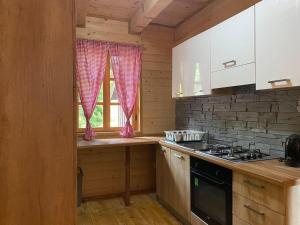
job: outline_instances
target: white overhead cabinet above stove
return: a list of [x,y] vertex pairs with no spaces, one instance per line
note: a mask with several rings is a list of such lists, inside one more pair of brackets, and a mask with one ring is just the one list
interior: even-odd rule
[[207,95],[211,94],[210,75],[210,32],[208,31],[200,34],[192,38],[173,48],[172,73],[172,98],[181,97],[187,97],[192,96]]
[[257,60],[256,65],[256,87],[258,90],[289,86],[300,86],[300,0],[275,0],[263,0],[256,5],[256,56]]
[[211,30],[211,84],[212,88],[221,88],[255,83],[255,24],[254,26],[255,18],[255,12],[254,7],[251,7],[246,10],[236,15],[214,27]]

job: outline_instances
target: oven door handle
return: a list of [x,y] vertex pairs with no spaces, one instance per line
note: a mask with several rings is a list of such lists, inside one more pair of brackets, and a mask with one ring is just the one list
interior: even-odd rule
[[203,174],[198,173],[194,171],[191,171],[192,173],[203,178],[219,185],[221,185],[225,184],[225,182],[216,180],[217,179],[214,179]]

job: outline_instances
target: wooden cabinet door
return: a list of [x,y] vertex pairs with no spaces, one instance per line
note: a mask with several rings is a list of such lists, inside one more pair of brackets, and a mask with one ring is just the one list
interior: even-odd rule
[[174,150],[171,150],[171,176],[172,182],[170,187],[171,191],[171,199],[170,203],[174,210],[183,218],[188,221],[190,221],[190,159],[188,155],[178,152]]
[[287,0],[283,1],[263,0],[256,5],[256,76],[256,86],[257,90],[291,86],[300,86],[300,65],[299,61],[300,57],[300,28],[299,24],[300,18],[300,0]]
[[[211,66],[212,72],[222,70],[226,68],[225,62],[236,61],[236,66],[239,66],[255,62],[254,31],[254,7],[250,7],[250,8],[227,20],[212,28],[211,58],[212,62]],[[229,66],[230,62],[226,65]]]
[[156,154],[156,182],[157,182],[156,186],[156,190],[158,198],[169,205],[170,205],[170,191],[171,181],[170,162],[170,158],[171,150],[168,148],[161,146],[160,145],[157,149]]

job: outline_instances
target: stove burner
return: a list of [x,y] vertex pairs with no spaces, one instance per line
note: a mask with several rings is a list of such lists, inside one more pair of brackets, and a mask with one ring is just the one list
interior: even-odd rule
[[178,144],[196,152],[205,154],[228,160],[235,162],[243,162],[254,161],[263,160],[278,159],[278,157],[263,153],[262,153],[260,149],[251,150],[245,149],[242,148],[242,146],[238,146],[232,147],[226,145],[216,144],[210,144],[207,149],[203,149],[203,143],[201,142],[194,142],[192,143],[182,143]]

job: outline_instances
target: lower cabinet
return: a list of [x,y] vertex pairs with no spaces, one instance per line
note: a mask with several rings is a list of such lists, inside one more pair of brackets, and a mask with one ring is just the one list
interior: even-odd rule
[[168,206],[176,215],[180,219],[184,222],[190,223],[190,159],[189,155],[184,154],[180,152],[162,146],[161,148],[157,150],[157,194],[160,201]]
[[233,181],[233,225],[285,225],[286,218],[285,213],[285,190],[281,187],[264,180],[258,179],[254,177],[234,172]]

